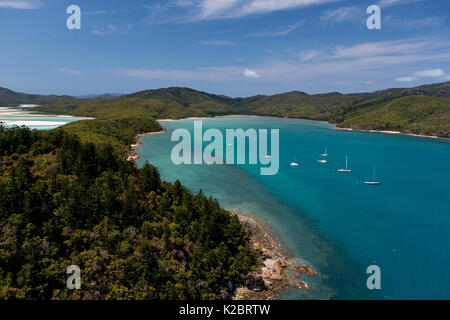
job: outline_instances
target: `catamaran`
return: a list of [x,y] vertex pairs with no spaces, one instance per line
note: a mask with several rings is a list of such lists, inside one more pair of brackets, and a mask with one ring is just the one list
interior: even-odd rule
[[295,167],[300,165],[296,162],[297,161],[295,156],[295,160],[296,161],[290,163],[290,166]]
[[348,169],[348,156],[346,156],[346,164],[345,169],[338,169],[338,172],[348,173],[352,171],[351,169]]
[[328,157],[327,147],[325,150],[325,154],[324,152],[321,156],[324,157]]
[[380,183],[380,182],[376,180],[376,175],[375,166],[374,164],[373,171],[373,179],[369,181],[367,181],[363,182],[367,185],[379,185]]
[[328,160],[326,159],[320,159],[316,162],[321,163],[328,163]]

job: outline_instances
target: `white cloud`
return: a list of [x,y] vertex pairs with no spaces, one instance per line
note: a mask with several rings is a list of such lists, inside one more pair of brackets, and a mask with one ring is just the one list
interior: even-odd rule
[[129,25],[118,27],[112,24],[108,24],[105,28],[94,29],[90,31],[92,35],[99,36],[104,36],[116,34],[126,34],[131,30],[133,29],[133,25],[127,24]]
[[418,78],[413,76],[409,76],[405,77],[400,77],[395,79],[396,82],[406,83],[413,82],[417,80],[418,80]]
[[160,2],[148,5],[141,6],[149,10],[150,14],[142,21],[147,24],[174,22],[193,22],[207,20],[226,19],[239,18],[251,15],[269,13],[278,11],[294,9],[342,1],[345,0],[171,0],[164,2]]
[[363,43],[348,47],[337,47],[335,55],[336,58],[350,58],[374,56],[389,55],[403,55],[409,53],[416,53],[421,50],[434,47],[440,43],[434,43],[430,41],[418,39],[407,39],[405,40],[395,40]]
[[419,77],[439,77],[444,76],[444,71],[441,69],[431,69],[429,70],[425,70],[416,72],[415,75]]
[[418,71],[413,74],[409,76],[397,78],[396,77],[395,81],[400,82],[412,82],[418,80],[422,77],[442,78],[445,79],[446,77],[445,72],[441,69],[428,69],[430,70],[426,70]]
[[368,80],[364,82],[366,83],[364,84],[369,85],[371,85],[375,82],[372,80]]
[[117,27],[113,26],[115,25],[108,24],[105,29],[97,29],[91,30],[91,33],[94,35],[99,36],[103,36],[115,33],[116,31],[117,33]]
[[233,46],[234,44],[233,42],[225,40],[208,40],[210,41],[206,41],[200,42],[204,45],[213,46]]
[[244,73],[245,77],[250,78],[260,78],[260,75],[255,71],[247,68],[247,69],[244,70]]
[[178,7],[185,8],[190,7],[194,5],[194,1],[192,0],[177,0],[173,2],[174,5]]
[[344,7],[333,10],[329,10],[322,12],[320,19],[323,21],[330,22],[356,21],[363,20],[365,16],[364,13],[360,8],[352,6],[353,7]]
[[127,11],[126,9],[121,9],[119,10],[99,10],[93,11],[83,12],[83,15],[88,15],[92,16],[99,15],[114,15],[119,13],[123,13]]
[[320,52],[317,50],[313,50],[306,52],[302,54],[301,55],[301,60],[304,61],[309,61],[315,58],[320,55]]
[[405,4],[422,1],[424,0],[380,0],[378,3],[379,6],[382,7],[387,7],[395,5]]
[[447,17],[443,16],[431,16],[429,17],[425,17],[418,19],[413,19],[409,18],[401,20],[397,19],[393,19],[391,18],[393,25],[398,26],[410,28],[436,27],[442,26],[446,24]]
[[13,9],[20,9],[31,10],[41,8],[42,4],[40,0],[0,0],[0,8]]
[[[367,79],[372,79],[379,83],[393,78],[392,73],[412,65],[418,66],[441,62],[445,63],[450,61],[450,41],[445,38],[439,38],[427,37],[369,43],[359,43],[346,47],[339,47],[333,50],[326,47],[311,51],[309,55],[305,52],[301,60],[302,54],[294,54],[298,58],[291,61],[269,60],[256,65],[250,65],[244,70],[237,62],[235,66],[198,68],[191,70],[149,70],[144,69],[115,71],[114,73],[137,78],[160,80],[167,80],[175,83],[188,83],[194,81],[205,81],[223,83],[230,83],[242,80],[243,76],[248,78],[259,79],[258,82],[270,83],[279,86],[282,82],[291,85],[307,85],[314,81],[322,81],[333,78],[350,78],[353,82],[359,80],[361,84]],[[436,71],[431,72],[424,66],[418,73],[396,79],[401,82],[412,82],[421,75],[429,74],[439,75]],[[310,58],[320,54],[320,59]],[[436,77],[440,80],[444,77]]]
[[226,18],[236,18],[254,14],[263,13],[297,8],[339,1],[342,0],[226,0],[198,0],[198,7],[200,8],[200,12],[195,19],[202,20]]
[[80,71],[73,69],[63,67],[58,69],[59,72],[72,75],[80,76],[83,74]]
[[261,32],[256,33],[252,33],[248,36],[250,37],[274,37],[285,36],[296,30],[302,26],[305,22],[305,20],[301,20],[297,22],[286,26],[284,26],[276,30]]

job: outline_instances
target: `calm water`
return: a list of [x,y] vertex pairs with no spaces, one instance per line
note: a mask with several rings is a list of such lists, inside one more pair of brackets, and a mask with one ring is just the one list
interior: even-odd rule
[[[311,121],[254,117],[237,118],[219,118],[203,120],[204,129],[211,128],[276,128],[280,128],[280,170],[277,176],[259,176],[259,166],[228,166],[224,165],[176,166],[171,163],[170,154],[175,143],[170,141],[170,132],[177,128],[193,129],[193,120],[162,123],[169,133],[142,138],[145,144],[140,150],[140,166],[147,160],[159,167],[163,178],[169,181],[179,180],[193,190],[202,189],[220,200],[225,207],[249,213],[259,217],[269,225],[294,257],[312,264],[320,273],[320,278],[306,279],[312,290],[307,292],[294,289],[285,293],[281,298],[290,299],[324,298],[345,299],[372,298],[397,299],[450,299],[450,201],[448,189],[450,178],[450,142],[382,134],[337,131],[329,124]],[[366,286],[366,268],[373,263],[381,267],[381,290],[369,291]],[[383,183],[378,186],[366,186],[363,182],[371,177],[374,162],[377,169],[377,178]],[[329,164],[320,164],[316,161],[327,146],[329,155]],[[337,169],[344,167],[346,154],[349,158],[350,174],[337,173]],[[295,157],[300,166],[293,169],[289,164]]]
[[15,126],[26,126],[32,129],[45,130],[53,129],[57,127],[62,126],[68,123],[83,120],[90,118],[81,118],[66,116],[53,116],[37,114],[31,111],[28,106],[13,108],[15,107],[0,107],[0,123],[4,123],[4,125],[8,127]]

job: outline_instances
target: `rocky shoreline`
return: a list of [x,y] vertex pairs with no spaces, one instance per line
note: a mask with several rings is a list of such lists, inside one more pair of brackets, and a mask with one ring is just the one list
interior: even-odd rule
[[127,156],[127,161],[135,161],[139,160],[140,157],[138,151],[137,153],[137,149],[143,145],[143,143],[141,139],[142,137],[147,136],[153,135],[166,133],[167,132],[166,128],[161,131],[155,132],[150,132],[139,134],[135,137],[136,142],[130,146],[132,148],[131,149]]
[[[233,292],[231,299],[236,300],[269,300],[277,298],[286,288],[297,288],[303,290],[309,290],[308,284],[303,280],[304,276],[317,276],[318,274],[310,265],[304,264],[297,264],[295,260],[291,258],[274,234],[260,221],[255,217],[232,210],[229,210],[231,214],[236,215],[241,223],[246,228],[251,232],[251,244],[253,249],[259,253],[261,264],[257,270],[248,274],[243,285],[228,284],[229,289]],[[136,136],[136,143],[131,145],[131,150],[128,155],[127,161],[136,161],[140,158],[137,149],[143,145],[141,138],[145,136],[167,133],[166,128],[162,131],[143,133]],[[224,298],[230,299],[229,294],[224,294]]]
[[309,290],[308,284],[303,279],[304,275],[311,276],[317,276],[318,274],[311,266],[306,264],[298,265],[295,260],[289,257],[286,251],[270,230],[258,219],[248,215],[232,211],[239,219],[242,224],[251,231],[252,235],[251,240],[251,244],[254,249],[259,252],[262,263],[258,270],[247,275],[244,285],[234,288],[233,300],[269,300],[277,298],[284,290],[290,287],[295,287],[302,290]]

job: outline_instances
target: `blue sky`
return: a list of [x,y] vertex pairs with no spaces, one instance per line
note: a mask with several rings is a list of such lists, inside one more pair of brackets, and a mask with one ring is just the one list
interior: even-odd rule
[[[295,90],[316,93],[336,91],[347,93],[371,91],[392,87],[411,87],[417,84],[450,81],[450,1],[446,0],[217,0],[135,0],[131,1],[117,0],[0,0],[0,86],[27,93],[84,95],[106,93],[128,93],[142,90],[172,86],[182,86],[230,96],[248,96],[258,94],[271,94]],[[382,30],[370,30],[366,27],[367,7],[373,4],[380,5],[382,12]],[[81,30],[67,30],[66,25],[66,8],[73,3],[81,7]]]

